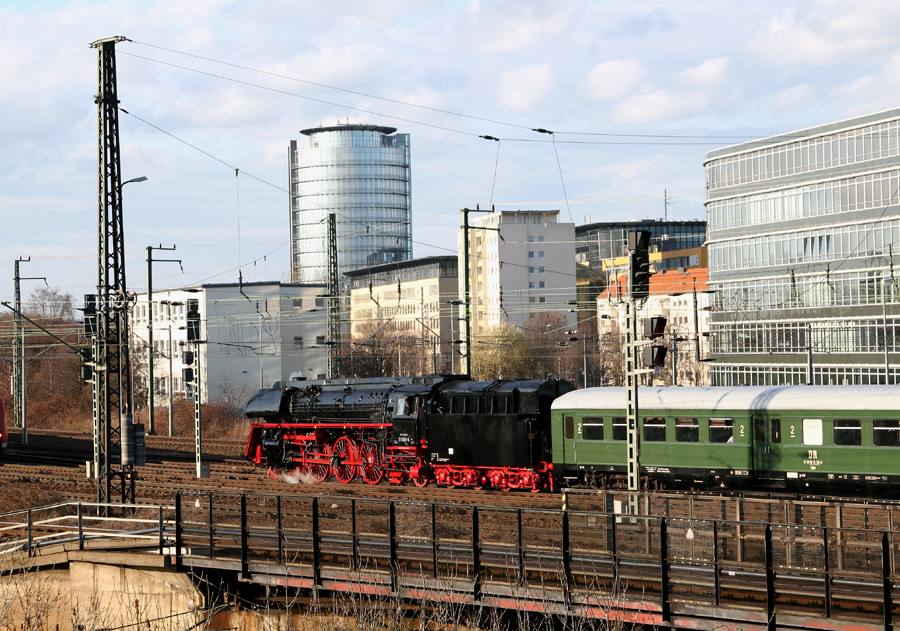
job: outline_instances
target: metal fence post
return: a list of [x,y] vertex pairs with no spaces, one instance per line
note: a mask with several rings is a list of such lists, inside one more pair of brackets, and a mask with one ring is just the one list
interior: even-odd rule
[[713,560],[714,578],[715,600],[715,605],[720,607],[720,592],[721,588],[720,581],[719,556],[718,533],[718,521],[714,520],[712,523],[713,535]]
[[358,544],[357,521],[357,503],[355,498],[351,500],[351,529],[352,547],[351,568],[356,571],[359,568],[358,555]]
[[433,575],[435,581],[438,577],[438,553],[437,530],[437,516],[436,505],[433,501],[431,505],[432,547]]
[[159,552],[161,556],[164,554],[164,530],[163,511],[163,507],[161,504],[158,508],[159,539]]
[[523,531],[522,508],[516,509],[517,515],[517,526],[518,548],[518,584],[523,586],[526,585],[525,568],[525,556]]
[[182,527],[182,498],[181,491],[177,491],[175,499],[175,566],[177,570],[182,570],[182,540],[183,536]]
[[473,576],[473,599],[475,603],[479,603],[481,595],[480,592],[480,554],[479,531],[479,511],[477,506],[472,508],[472,554]]
[[209,550],[209,557],[210,559],[214,558],[214,531],[213,498],[211,490],[208,494],[208,528]]
[[312,571],[313,577],[312,594],[314,602],[318,600],[318,591],[320,579],[320,561],[319,538],[318,500],[319,499],[314,497],[311,501],[311,521],[312,553],[312,560],[313,566]]
[[824,586],[825,614],[827,618],[831,618],[831,589],[832,585],[830,570],[828,538],[829,534],[829,530],[826,526],[823,531],[823,547],[824,569]]
[[78,549],[83,551],[84,547],[83,522],[82,507],[81,503],[77,503],[77,508],[78,535]]
[[765,568],[766,590],[766,614],[768,629],[770,631],[776,631],[775,618],[775,577],[773,564],[772,535],[772,525],[767,523],[765,529]]
[[669,602],[669,576],[668,551],[667,518],[660,518],[660,561],[661,583],[661,615],[664,622],[669,623],[671,616]]
[[281,495],[278,495],[276,499],[277,519],[278,552],[278,565],[285,565],[284,554],[284,541],[283,524],[282,501]]
[[27,512],[27,535],[28,557],[30,557],[33,555],[32,546],[33,542],[32,535],[32,511],[29,509]]
[[892,629],[892,567],[891,556],[890,535],[886,531],[882,533],[882,567],[883,589],[884,627],[886,631]]
[[396,594],[398,590],[398,579],[397,575],[399,571],[397,556],[396,523],[395,503],[392,499],[389,504],[389,520],[390,570],[392,593]]
[[248,565],[248,543],[247,520],[247,510],[246,495],[241,493],[240,506],[240,531],[241,561],[241,574],[242,578],[249,578]]
[[563,574],[562,584],[566,606],[569,614],[571,611],[571,567],[570,544],[569,511],[562,511],[562,535],[561,539]]

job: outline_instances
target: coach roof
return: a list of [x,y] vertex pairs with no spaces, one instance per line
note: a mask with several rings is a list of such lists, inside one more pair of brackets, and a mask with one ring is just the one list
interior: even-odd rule
[[[727,412],[737,410],[761,411],[766,410],[789,411],[819,410],[852,411],[900,411],[900,386],[788,386],[766,387],[671,387],[655,388],[643,387],[639,389],[639,410],[695,410],[709,412]],[[570,392],[556,399],[551,406],[555,410],[625,410],[627,388],[616,387],[582,389]]]

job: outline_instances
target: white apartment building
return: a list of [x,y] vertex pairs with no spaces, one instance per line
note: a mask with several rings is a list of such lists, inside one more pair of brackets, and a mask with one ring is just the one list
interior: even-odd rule
[[[477,334],[503,321],[526,329],[532,315],[548,314],[561,315],[568,319],[569,301],[576,300],[575,230],[574,223],[559,223],[559,210],[536,210],[532,211],[499,211],[481,215],[470,215],[469,244],[469,266],[472,334]],[[463,234],[458,235],[459,271],[460,276],[459,295],[464,296]]]
[[232,397],[244,401],[258,389],[290,377],[311,379],[325,378],[329,348],[325,343],[327,330],[325,300],[326,286],[322,284],[285,284],[276,281],[237,284],[211,284],[152,291],[152,308],[148,305],[146,292],[140,294],[132,313],[131,331],[134,357],[141,357],[142,371],[134,376],[146,385],[149,327],[153,330],[154,362],[153,366],[156,406],[162,405],[171,385],[174,394],[192,397],[192,387],[183,380],[185,351],[196,349],[187,341],[186,316],[188,300],[197,300],[201,324],[199,358],[190,366],[199,380],[202,403]]

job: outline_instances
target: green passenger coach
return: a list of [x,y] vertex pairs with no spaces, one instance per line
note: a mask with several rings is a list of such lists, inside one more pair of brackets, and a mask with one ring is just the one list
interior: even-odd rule
[[[731,488],[782,487],[790,490],[829,493],[880,494],[900,484],[900,386],[787,386],[779,387],[639,388],[640,458],[642,480],[657,486],[672,488]],[[552,414],[553,472],[566,482],[600,486],[623,484],[626,464],[626,388],[591,388],[568,393],[553,401]]]

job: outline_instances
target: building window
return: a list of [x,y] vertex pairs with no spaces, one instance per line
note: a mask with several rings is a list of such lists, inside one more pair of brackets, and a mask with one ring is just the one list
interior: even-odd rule
[[545,252],[543,251],[538,251],[538,258],[540,259],[544,259],[545,257]]
[[316,336],[316,344],[319,345],[324,345],[325,341],[325,336],[323,335],[319,335],[321,336]]
[[526,238],[529,243],[533,243],[534,242],[534,238],[533,236],[530,236]]
[[546,297],[542,296],[539,298],[539,302],[543,303],[545,302],[545,298]]
[[529,303],[533,303],[535,302],[535,298],[536,297],[532,296],[530,297],[529,298]]
[[528,269],[528,273],[530,274],[534,274],[535,272],[535,268],[533,267],[529,267]]
[[545,272],[545,268],[542,266],[538,268],[538,273],[540,274],[544,274]]
[[528,252],[528,258],[531,259],[535,258],[535,252],[530,250]]
[[545,281],[540,281],[539,284],[539,288],[544,289],[545,287]]
[[[535,282],[533,281],[529,281],[528,286],[529,289],[534,289],[535,287]],[[540,284],[543,285],[543,283]]]
[[302,348],[303,346],[303,337],[301,336],[295,336],[294,339],[294,346],[298,348]]
[[323,308],[326,306],[325,303],[325,298],[323,297],[317,297],[315,300],[315,306],[318,308]]
[[543,236],[539,236],[538,235],[537,240],[539,243],[543,243],[545,241],[545,237]]
[[301,298],[294,298],[293,301],[293,307],[296,309],[301,309],[303,306],[303,299]]

